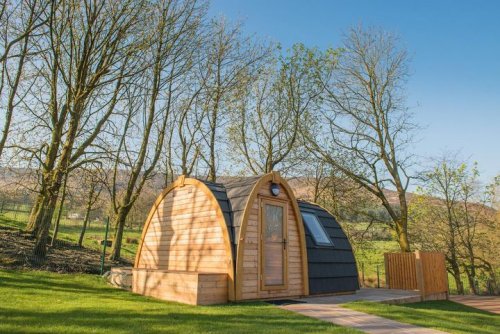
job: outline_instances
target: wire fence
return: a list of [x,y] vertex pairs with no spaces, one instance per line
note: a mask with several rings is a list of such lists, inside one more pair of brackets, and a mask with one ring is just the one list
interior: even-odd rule
[[[114,229],[109,219],[94,215],[85,222],[83,215],[76,210],[62,209],[57,224],[58,214],[54,215],[49,234],[49,243],[48,260],[43,263],[37,263],[41,257],[33,253],[34,240],[21,232],[17,233],[2,233],[7,230],[14,231],[25,231],[28,222],[32,205],[31,201],[9,201],[5,199],[0,199],[0,251],[3,258],[1,262],[8,263],[22,267],[27,264],[46,265],[52,270],[69,272],[73,271],[99,273],[108,270],[112,263],[106,260],[110,253],[110,249],[113,244]],[[360,286],[372,288],[386,288],[386,282],[384,261],[361,261],[357,263]],[[129,224],[124,233],[121,255],[127,265],[133,262],[142,231],[141,224]],[[481,277],[474,282],[480,294],[492,295],[498,292],[497,283],[499,281]],[[465,273],[462,278],[465,293],[469,294],[474,292]],[[449,274],[448,281],[450,294],[457,294],[457,289],[453,277]],[[58,225],[57,238],[53,240],[56,225]]]
[[385,268],[383,263],[373,263],[360,262],[358,265],[359,281],[361,287],[378,288],[386,288],[385,272]]
[[[382,262],[359,262],[358,265],[359,281],[361,287],[370,288],[386,288],[385,264]],[[475,290],[481,295],[498,295],[499,293],[496,282],[498,282],[498,276],[494,279],[485,277],[481,277],[476,279],[473,284],[476,284]],[[473,294],[474,290],[471,285],[466,274],[462,274],[461,279],[464,290],[464,294]],[[450,294],[458,294],[458,290],[454,278],[448,273],[448,289]]]
[[3,198],[0,202],[0,252],[2,256],[0,267],[36,267],[61,272],[84,272],[98,274],[108,270],[111,265],[127,265],[131,263],[135,255],[141,231],[140,226],[133,228],[128,227],[125,231],[121,251],[122,260],[113,262],[108,260],[113,243],[114,229],[109,222],[109,217],[100,217],[95,215],[86,218],[76,210],[62,209],[58,216],[59,207],[56,210],[50,227],[46,257],[34,251],[35,240],[29,233],[25,233],[29,219],[32,203],[25,201],[8,201]]

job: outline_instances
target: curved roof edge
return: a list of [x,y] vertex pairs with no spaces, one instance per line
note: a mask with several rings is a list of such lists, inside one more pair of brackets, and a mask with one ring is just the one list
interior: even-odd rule
[[[228,287],[228,299],[232,301],[234,298],[234,293],[235,259],[234,247],[232,242],[231,229],[227,228],[228,220],[226,220],[226,215],[216,194],[223,194],[224,190],[221,188],[217,188],[216,184],[211,185],[210,187],[203,181],[193,178],[186,177],[185,175],[181,175],[167,187],[163,191],[156,199],[149,213],[142,231],[141,239],[136,253],[136,257],[134,263],[134,267],[138,267],[141,255],[145,237],[154,214],[157,212],[159,206],[167,195],[174,189],[178,187],[183,187],[186,185],[190,185],[197,186],[201,185],[200,189],[208,196],[210,196],[217,201],[217,205],[216,209],[219,222],[222,225],[226,225],[226,229],[221,229],[224,238],[224,242],[227,250],[230,250],[230,254],[228,254],[228,274],[229,278]],[[225,210],[230,212],[230,207]],[[223,218],[225,222],[221,222]]]

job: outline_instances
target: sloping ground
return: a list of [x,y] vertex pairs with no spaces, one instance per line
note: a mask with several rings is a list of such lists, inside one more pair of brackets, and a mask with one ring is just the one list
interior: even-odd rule
[[[7,269],[36,269],[56,272],[61,273],[83,273],[96,274],[100,273],[101,257],[101,253],[93,249],[81,248],[74,244],[62,241],[58,241],[56,247],[51,247],[48,252],[47,257],[44,261],[39,261],[31,256],[31,250],[33,249],[34,241],[29,235],[17,229],[0,226],[0,268]],[[129,266],[132,264],[127,261],[110,261],[106,259],[105,266],[106,270],[111,266]]]
[[75,274],[59,274],[35,271],[12,271],[0,270],[0,333],[67,333],[71,334],[102,333],[231,333],[265,334],[306,333],[361,333],[358,331],[302,316],[264,303],[243,303],[212,306],[192,306],[157,300],[110,287],[98,276]]

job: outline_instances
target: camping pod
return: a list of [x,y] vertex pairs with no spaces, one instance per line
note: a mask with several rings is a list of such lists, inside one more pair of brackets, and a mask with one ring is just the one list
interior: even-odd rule
[[165,189],[155,202],[147,218],[135,260],[132,288],[134,292],[162,299],[200,305],[246,300],[294,298],[308,295],[352,292],[359,288],[357,271],[352,249],[344,233],[331,214],[316,204],[297,200],[287,182],[276,171],[262,176],[236,178],[224,183],[214,183],[182,176]]

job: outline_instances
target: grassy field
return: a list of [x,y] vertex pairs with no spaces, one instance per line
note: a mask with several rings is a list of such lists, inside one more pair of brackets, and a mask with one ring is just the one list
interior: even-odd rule
[[[367,238],[361,245],[357,245],[355,253],[356,261],[358,265],[358,271],[361,280],[364,272],[364,278],[365,286],[370,287],[377,287],[377,265],[379,270],[380,283],[381,287],[385,287],[384,253],[391,252],[399,252],[400,250],[398,243],[393,240],[375,240]],[[347,229],[362,231],[366,229],[367,225],[366,223],[348,223],[350,224],[345,224]],[[462,280],[466,294],[472,291],[465,272],[462,276]],[[450,293],[456,294],[456,287],[455,282],[452,276],[448,275]],[[389,233],[386,227],[376,227],[375,229],[380,233]],[[482,286],[483,291],[486,291],[486,287]]]
[[[384,253],[389,252],[399,252],[399,247],[396,241],[390,240],[368,240],[363,243],[363,247],[358,247],[355,254],[360,278],[364,275],[365,286],[372,287],[377,287],[377,265],[379,270],[380,285],[384,288],[385,284]],[[97,222],[93,221],[87,229],[83,247],[100,250],[103,249],[99,242],[104,239],[105,230],[105,226],[103,222]],[[58,239],[68,241],[75,243],[78,241],[82,225],[82,220],[61,219]],[[124,232],[124,236],[121,254],[123,258],[133,261],[138,245],[135,243],[128,243],[127,238],[134,240],[139,240],[142,232],[139,228],[132,229],[126,228]],[[25,228],[28,217],[28,212],[18,212],[10,211],[0,213],[0,225],[23,229]],[[456,290],[454,281],[450,275],[449,280],[450,292],[454,293]],[[357,223],[354,228],[361,229],[365,229],[367,224]],[[464,274],[463,281],[466,291],[470,291],[467,280]],[[109,238],[112,239],[114,231],[110,225]],[[26,206],[25,210],[30,209]]]
[[[105,224],[101,222],[92,221],[87,228],[83,244],[84,247],[95,249],[103,249],[99,242],[104,239],[105,233]],[[71,220],[64,218],[61,220],[58,235],[58,239],[68,241],[74,243],[78,242],[83,222],[80,220]],[[127,243],[127,238],[139,240],[142,232],[142,230],[126,228],[124,232],[124,236],[121,253],[122,257],[130,260],[134,259],[137,248],[137,243]],[[15,228],[24,229],[28,220],[28,213],[22,212],[5,212],[0,215],[0,225],[7,226]],[[112,240],[114,231],[111,225],[108,238]]]
[[[377,287],[377,269],[378,269],[381,288],[385,286],[384,252],[398,252],[400,249],[398,243],[393,240],[381,240],[379,236],[373,236],[367,235],[362,243],[352,245],[355,250],[355,256],[358,268],[360,279],[364,278],[365,286],[370,287]],[[354,234],[358,234],[361,233],[367,229],[368,225],[367,223],[358,222],[356,223],[341,223],[344,230]],[[383,235],[387,237],[391,234],[386,227],[378,226],[371,227],[371,231],[376,229],[376,234]]]
[[89,275],[74,275],[29,271],[0,271],[0,333],[7,333],[191,333],[359,333],[358,331],[341,327],[286,311],[265,303],[246,303],[199,307],[161,301],[134,294],[108,286],[100,277]]
[[364,277],[365,285],[371,287],[377,287],[377,269],[378,269],[381,288],[385,286],[385,276],[384,257],[384,253],[389,252],[397,252],[399,248],[397,243],[394,241],[383,241],[375,240],[373,241],[367,241],[364,248],[356,250],[355,255],[358,266],[358,270],[361,280],[364,272]]
[[373,314],[398,321],[424,327],[428,327],[452,333],[496,334],[500,332],[500,316],[473,308],[460,304],[448,301],[432,301],[412,304],[396,305],[392,305],[368,302],[356,302],[344,305],[345,307],[359,311]]

